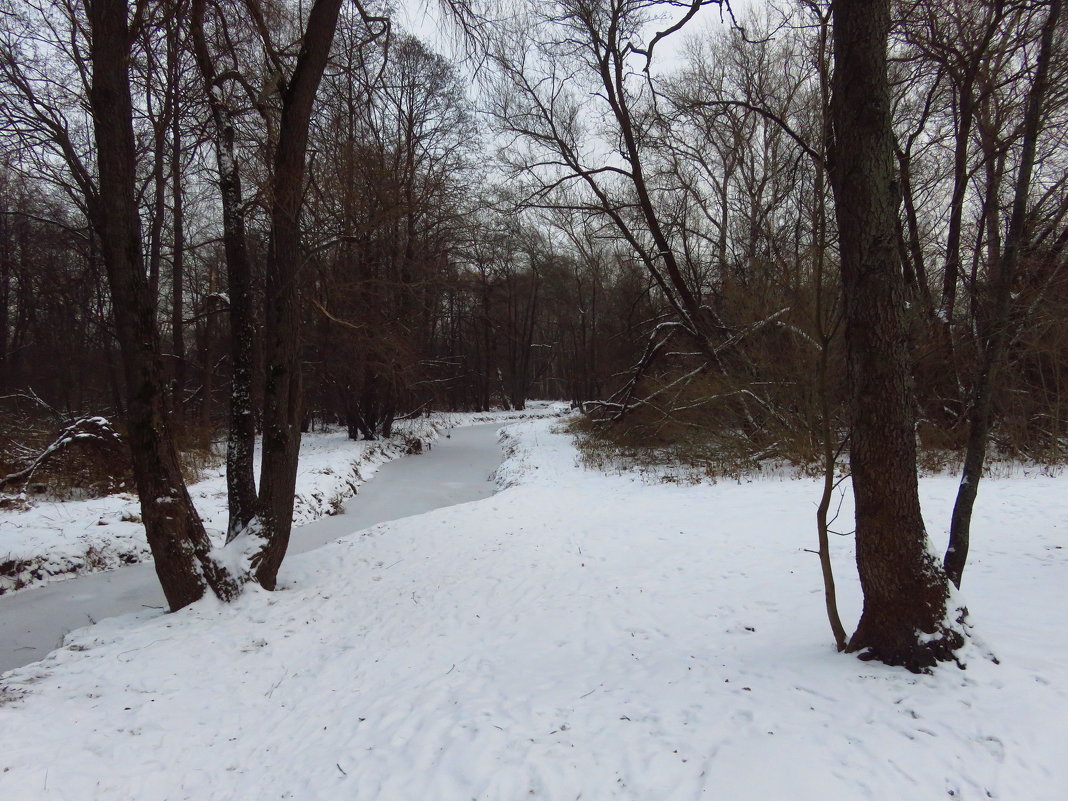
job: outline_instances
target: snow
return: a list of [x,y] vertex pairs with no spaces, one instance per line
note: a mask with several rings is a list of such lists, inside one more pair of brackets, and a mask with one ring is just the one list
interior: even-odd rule
[[[324,517],[293,529],[287,551],[289,555],[306,552],[356,531],[380,523],[450,505],[481,499],[492,495],[494,487],[488,478],[502,461],[496,438],[497,424],[482,424],[453,428],[423,453],[382,464],[372,481],[360,487],[359,497],[344,505],[342,514]],[[84,575],[0,597],[0,673],[36,661],[59,646],[70,631],[97,620],[152,608],[164,609],[165,603],[152,563]],[[242,556],[241,543],[234,543],[218,552],[218,558]]]
[[[927,677],[835,654],[824,614],[813,526],[818,482],[777,478],[694,486],[645,483],[627,475],[607,476],[581,468],[570,439],[544,420],[510,426],[498,495],[376,526],[285,562],[275,594],[252,588],[230,606],[207,599],[171,616],[152,611],[109,620],[70,635],[66,646],[43,661],[5,674],[0,709],[0,799],[361,799],[463,801],[474,799],[760,799],[993,799],[1045,801],[1063,797],[1068,778],[1064,747],[1068,716],[1068,636],[1062,621],[1068,482],[1062,477],[1013,475],[984,482],[973,525],[973,546],[963,592],[979,639],[964,649],[967,671],[946,665]],[[934,476],[920,483],[934,545],[944,545],[956,479]],[[856,621],[860,602],[848,537],[833,542],[843,619]]]
[[[42,500],[29,503],[27,508],[0,511],[0,595],[13,590],[29,588],[79,575],[152,560],[140,519],[140,507],[135,495],[120,494],[97,498],[62,502]],[[406,453],[405,436],[429,443],[453,427],[484,422],[500,422],[557,413],[556,406],[535,403],[528,412],[449,413],[396,424],[398,437],[373,442],[348,440],[345,431],[305,434],[302,439],[293,524],[300,526],[336,511],[349,496],[384,463]],[[224,467],[221,463],[188,489],[214,543],[222,545],[227,525],[227,497]]]

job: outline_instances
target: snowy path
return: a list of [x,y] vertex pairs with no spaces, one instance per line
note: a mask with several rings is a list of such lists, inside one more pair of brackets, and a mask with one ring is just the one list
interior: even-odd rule
[[[293,530],[289,554],[312,550],[345,535],[385,521],[418,514],[434,509],[489,497],[495,489],[487,478],[502,460],[495,433],[501,425],[495,423],[453,429],[449,438],[440,439],[427,454],[395,460],[380,467],[373,480],[361,487],[358,497],[347,502],[344,515],[322,518]],[[163,607],[165,603],[151,564],[142,564],[81,577],[0,597],[0,673],[41,659],[58,646],[68,632],[107,617],[139,611],[147,607]]]

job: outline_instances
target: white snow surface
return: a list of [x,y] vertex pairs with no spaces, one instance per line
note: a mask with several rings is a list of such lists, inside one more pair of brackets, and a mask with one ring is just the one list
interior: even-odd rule
[[[25,510],[0,510],[0,565],[11,565],[0,577],[0,594],[151,559],[136,495],[121,494],[75,501],[35,501]],[[380,465],[405,453],[405,435],[430,443],[451,427],[476,423],[506,421],[557,413],[556,405],[536,403],[527,412],[440,413],[427,418],[397,422],[395,438],[375,441],[352,441],[343,430],[305,434],[302,438],[293,523],[298,526],[335,512],[339,503],[355,494],[358,486],[373,475]],[[222,545],[227,525],[227,495],[224,464],[219,465],[189,487],[189,493],[216,545]]]
[[[1056,801],[1068,786],[1068,634],[1062,620],[1068,571],[1064,548],[1068,482],[1062,477],[1020,475],[983,482],[963,590],[977,637],[964,651],[967,670],[948,665],[925,677],[834,653],[825,618],[815,546],[816,481],[780,479],[695,486],[644,483],[626,475],[607,476],[580,468],[571,440],[547,420],[509,427],[507,460],[498,475],[506,488],[491,498],[373,527],[285,562],[278,593],[250,588],[232,605],[205,600],[172,615],[149,612],[109,620],[70,635],[66,646],[43,661],[5,674],[0,707],[0,799],[248,799],[446,801],[723,799],[729,801],[1003,799],[1007,801]],[[938,476],[920,481],[925,513],[935,546],[943,546],[957,480]],[[849,625],[860,611],[849,537],[834,542],[842,615]]]

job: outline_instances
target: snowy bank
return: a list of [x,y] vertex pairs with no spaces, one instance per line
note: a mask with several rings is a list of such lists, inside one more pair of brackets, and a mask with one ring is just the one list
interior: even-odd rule
[[[731,801],[992,799],[1040,801],[1062,798],[1068,779],[1063,743],[1068,721],[1068,635],[1060,619],[1068,568],[1064,548],[1068,482],[1059,478],[1015,478],[988,482],[977,509],[965,591],[976,628],[1002,661],[994,665],[977,645],[968,648],[966,672],[949,665],[926,677],[835,654],[823,615],[813,520],[818,488],[813,480],[770,480],[702,486],[654,485],[583,470],[569,438],[540,420],[509,428],[509,457],[498,476],[507,489],[488,499],[382,525],[284,563],[279,593],[250,588],[234,605],[205,600],[171,616],[148,611],[81,630],[47,660],[5,674],[0,719],[0,799],[250,799],[444,801],[725,799]],[[930,530],[943,541],[954,481],[925,478],[922,489]],[[855,622],[860,607],[848,537],[834,541],[844,618]]]
[[[118,494],[77,501],[34,501],[26,509],[0,509],[0,594],[151,559],[135,494]],[[427,446],[449,428],[488,422],[506,422],[558,413],[558,405],[538,403],[525,412],[441,413],[425,418],[397,422],[394,438],[369,442],[349,440],[343,430],[305,434],[302,438],[293,523],[299,526],[336,511],[383,463],[409,452],[414,439]],[[221,464],[189,487],[189,493],[212,538],[221,544],[227,524],[227,496],[224,468]]]

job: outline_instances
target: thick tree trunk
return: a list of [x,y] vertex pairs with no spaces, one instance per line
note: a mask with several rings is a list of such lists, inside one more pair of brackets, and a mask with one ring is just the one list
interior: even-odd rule
[[1052,0],[1047,19],[1042,29],[1039,55],[1025,116],[1022,152],[1015,187],[1013,205],[1004,250],[996,267],[989,331],[983,350],[969,418],[969,434],[962,477],[952,515],[949,545],[944,558],[944,567],[951,581],[959,588],[970,547],[970,523],[985,460],[991,422],[996,373],[1001,364],[1009,335],[1012,285],[1023,242],[1029,192],[1042,118],[1042,107],[1048,87],[1048,74],[1054,36],[1062,8],[1062,0]]
[[930,554],[919,505],[910,363],[903,318],[903,284],[896,245],[897,186],[893,161],[886,55],[890,19],[889,0],[837,0],[833,8],[835,72],[831,109],[835,135],[831,148],[831,173],[839,232],[846,319],[845,332],[851,388],[852,436],[850,456],[856,511],[857,564],[864,596],[863,614],[846,650],[914,671],[927,670],[939,661],[950,660],[964,638],[952,621],[947,621],[948,583],[939,563]]
[[126,381],[127,405],[127,433],[146,532],[158,575],[170,608],[174,611],[202,597],[207,583],[223,599],[236,595],[239,586],[210,557],[210,542],[188,495],[166,419],[164,407],[165,391],[159,355],[159,334],[154,321],[154,305],[145,277],[135,186],[135,151],[129,76],[130,44],[126,0],[93,0],[86,5],[92,36],[92,85],[90,99],[98,157],[99,187],[92,204],[92,216],[108,277]]
[[207,45],[204,32],[205,0],[192,0],[191,31],[196,59],[212,114],[214,140],[222,205],[224,247],[227,267],[231,353],[231,384],[227,446],[227,485],[229,514],[227,540],[231,541],[240,534],[256,515],[257,500],[254,471],[255,425],[253,401],[254,354],[256,333],[252,286],[252,265],[248,254],[240,170],[236,157],[234,120],[222,96],[216,70]]
[[308,131],[313,105],[335,33],[341,0],[314,0],[294,73],[285,89],[274,166],[270,237],[266,275],[266,364],[264,394],[264,426],[258,513],[265,544],[255,558],[257,579],[266,590],[275,588],[277,573],[287,550],[291,527],[301,427],[301,368],[299,354],[300,310],[298,292],[298,274],[302,259],[300,213],[303,198]]

